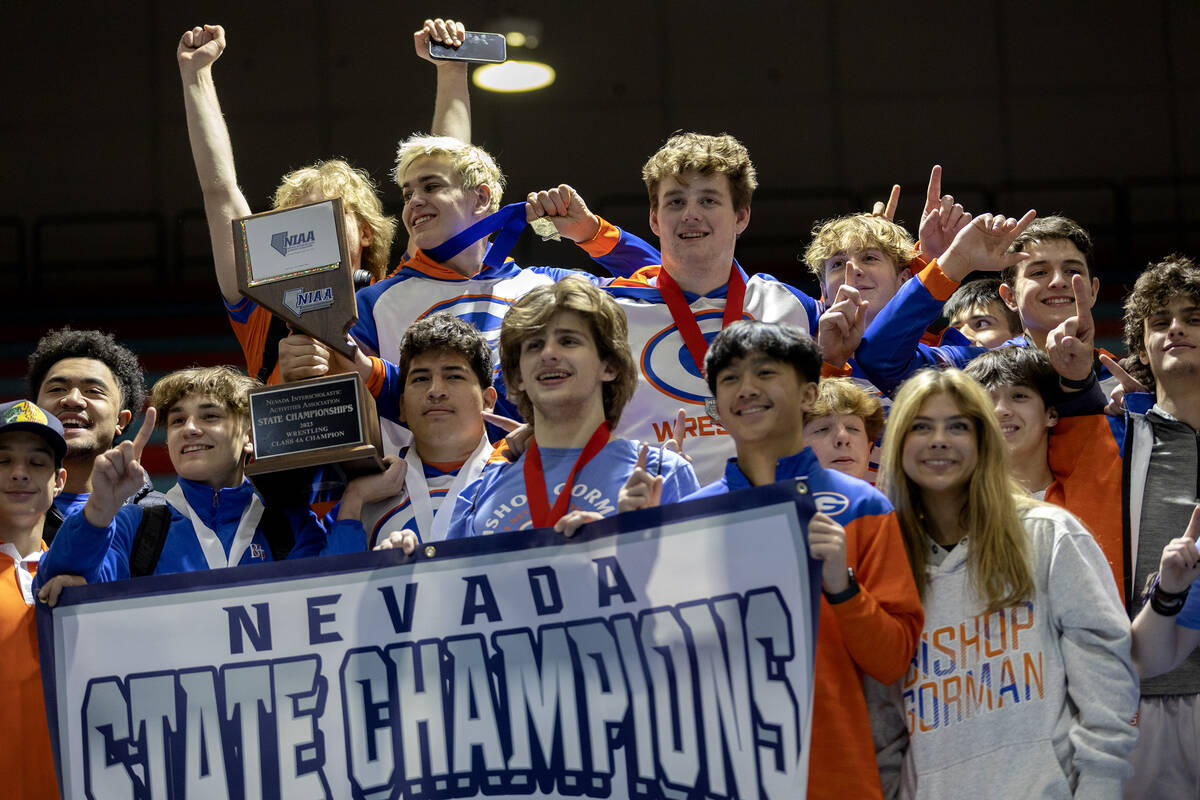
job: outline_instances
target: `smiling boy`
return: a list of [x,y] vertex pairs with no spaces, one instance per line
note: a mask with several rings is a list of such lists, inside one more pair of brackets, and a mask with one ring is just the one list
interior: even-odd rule
[[[340,519],[327,532],[307,508],[269,511],[243,471],[251,447],[248,391],[259,383],[228,367],[190,368],[169,374],[154,384],[151,410],[134,440],[125,442],[97,458],[94,489],[81,513],[68,517],[37,575],[38,585],[58,574],[82,575],[89,583],[116,580],[138,575],[186,572],[365,549],[365,536],[357,517],[363,503],[398,492],[396,465],[381,475],[359,478],[349,484],[342,501]],[[155,524],[147,522],[142,507],[121,505],[122,494],[145,479],[139,461],[156,417],[166,431],[167,447],[179,480],[166,495],[165,528],[154,534]]]
[[[1130,371],[1153,391],[1153,407],[1134,411],[1131,396],[1126,396],[1127,427],[1124,439],[1125,557],[1130,568],[1125,589],[1139,593],[1157,568],[1165,546],[1190,524],[1200,480],[1200,268],[1189,258],[1173,254],[1143,271],[1125,303],[1124,341],[1134,360]],[[1193,651],[1175,670],[1142,681],[1138,721],[1139,739],[1131,757],[1135,772],[1127,785],[1126,796],[1139,798],[1189,796],[1200,781],[1200,749],[1194,736],[1180,736],[1180,730],[1194,730],[1200,719],[1200,651]],[[1138,610],[1136,602],[1130,604],[1131,617]]]
[[370,504],[364,509],[363,518],[370,546],[383,548],[402,547],[406,532],[413,534],[411,545],[445,539],[456,497],[480,474],[493,450],[486,436],[483,412],[492,410],[497,396],[492,384],[491,352],[483,335],[459,317],[441,311],[417,321],[405,333],[400,346],[399,381],[403,387],[401,419],[413,433],[413,444],[402,453],[407,466],[404,493],[383,502]]
[[684,407],[685,449],[702,481],[715,479],[733,448],[726,431],[710,412],[711,396],[703,375],[704,358],[711,339],[724,327],[743,319],[784,321],[813,332],[822,309],[814,298],[763,273],[748,276],[733,258],[737,239],[750,225],[752,195],[757,186],[757,173],[746,149],[734,136],[685,133],[672,136],[643,166],[642,175],[649,199],[649,224],[660,242],[661,264],[645,267],[629,278],[616,280],[606,288],[621,305],[629,321],[631,349],[641,368],[641,378],[618,429],[619,435],[662,444],[672,437],[677,408]]
[[[514,399],[534,430],[531,443],[517,461],[490,468],[457,499],[449,539],[551,526],[570,533],[582,522],[617,513],[618,492],[639,461],[639,444],[611,435],[636,384],[636,369],[629,349],[626,319],[620,307],[601,290],[580,278],[567,278],[553,285],[535,289],[516,302],[504,319],[500,341],[501,363]],[[663,502],[674,502],[699,487],[690,465],[675,452],[660,449],[646,458],[648,468],[663,477]]]
[[1088,308],[1094,306],[1099,288],[1099,280],[1094,273],[1092,240],[1088,232],[1071,219],[1059,215],[1036,219],[1014,241],[1010,248],[1011,253],[1024,253],[1027,257],[1016,265],[1006,268],[1001,274],[1000,294],[1006,305],[1019,315],[1025,339],[1032,345],[1045,349],[1048,334],[1075,312],[1076,295],[1072,285],[1072,276],[1079,275],[1085,279],[1086,303]]
[[43,551],[42,532],[48,510],[55,496],[62,490],[67,476],[62,464],[68,449],[62,426],[52,414],[26,400],[0,404],[0,651],[4,668],[0,683],[0,731],[5,731],[5,746],[0,749],[0,766],[9,781],[5,796],[34,799],[58,796],[56,780],[44,705],[35,621],[33,580]]
[[736,445],[737,456],[728,460],[724,476],[684,500],[707,497],[782,480],[804,480],[820,506],[823,497],[839,510],[832,514],[817,513],[808,522],[809,550],[822,564],[822,597],[818,633],[808,798],[880,798],[881,790],[862,679],[864,673],[887,685],[902,677],[915,648],[923,620],[918,593],[906,560],[898,522],[888,500],[866,482],[823,467],[805,441],[803,418],[817,398],[822,361],[818,347],[806,333],[791,326],[739,321],[722,331],[713,342],[706,361],[708,379],[722,422]]
[[[136,355],[115,340],[112,335],[96,330],[74,330],[69,328],[51,331],[41,338],[29,359],[28,387],[39,406],[54,415],[63,426],[68,448],[64,463],[68,471],[67,483],[48,512],[43,536],[49,544],[66,516],[82,508],[89,496],[94,463],[129,426],[144,404],[145,388],[143,374]],[[147,480],[127,498],[127,502],[148,505],[160,505],[165,501]]]

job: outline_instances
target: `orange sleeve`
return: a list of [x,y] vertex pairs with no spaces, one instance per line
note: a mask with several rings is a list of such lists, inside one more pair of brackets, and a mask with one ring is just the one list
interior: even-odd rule
[[847,377],[852,375],[852,366],[847,362],[841,367],[837,367],[827,362],[822,363],[821,378],[836,377]]
[[602,218],[598,217],[600,224],[597,233],[589,240],[577,243],[588,255],[594,258],[608,255],[616,246],[620,240],[621,230]]
[[487,464],[506,463],[515,460],[515,457],[510,457],[511,453],[508,443],[507,436],[494,444],[492,452],[487,461]]
[[936,260],[932,259],[917,275],[918,279],[922,282],[933,298],[943,302],[947,300],[959,286],[959,282],[947,277]]
[[847,563],[854,571],[861,590],[850,600],[831,606],[837,619],[846,649],[861,669],[882,683],[891,683],[903,677],[915,650],[923,624],[923,611],[904,547],[898,520],[893,512],[881,515],[858,517],[846,526]]
[[1048,440],[1048,463],[1053,479],[1045,494],[1046,501],[1067,509],[1077,516],[1091,532],[1106,557],[1122,596],[1125,582],[1125,554],[1123,525],[1122,482],[1123,462],[1119,447],[1105,414],[1061,418],[1053,428]]
[[[228,314],[232,329],[242,349],[249,375],[256,376],[262,367],[264,356],[264,350],[272,316],[270,311],[256,304],[244,322],[236,319],[231,309]],[[253,302],[247,299],[243,299],[244,304]]]
[[925,256],[921,249],[919,240],[914,247],[913,257],[907,268],[911,270],[910,274],[917,274],[926,269],[930,261]]
[[383,360],[374,356],[369,356],[372,366],[372,370],[370,375],[365,382],[367,390],[372,394],[372,396],[377,398],[382,390],[385,376],[385,366]]

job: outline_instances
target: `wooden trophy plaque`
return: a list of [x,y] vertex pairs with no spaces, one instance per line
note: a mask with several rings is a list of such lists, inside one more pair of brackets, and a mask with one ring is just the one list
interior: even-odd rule
[[[325,201],[236,219],[233,224],[239,291],[288,323],[293,330],[307,334],[352,361],[357,351],[346,335],[358,318],[343,226],[343,206],[339,197]],[[251,475],[339,463],[350,475],[383,470],[380,430],[375,402],[356,371],[260,388],[249,393],[254,456],[245,471]]]

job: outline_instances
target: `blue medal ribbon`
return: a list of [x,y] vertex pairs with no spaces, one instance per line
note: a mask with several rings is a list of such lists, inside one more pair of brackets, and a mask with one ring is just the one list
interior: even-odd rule
[[424,252],[434,261],[444,264],[474,243],[498,231],[497,236],[484,259],[483,264],[491,267],[501,266],[515,245],[521,233],[527,225],[525,208],[526,203],[522,201],[506,205],[455,235],[440,245]]

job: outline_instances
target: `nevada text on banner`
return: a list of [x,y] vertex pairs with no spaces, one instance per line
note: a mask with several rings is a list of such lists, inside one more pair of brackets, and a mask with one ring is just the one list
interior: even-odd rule
[[67,592],[56,610],[39,609],[39,635],[51,725],[64,798],[409,798],[531,794],[547,797],[802,797],[806,786],[819,571],[807,556],[805,525],[813,505],[790,484],[783,483],[700,501],[623,515],[586,527],[572,540],[546,530],[439,543],[432,554],[369,553],[125,581]]

